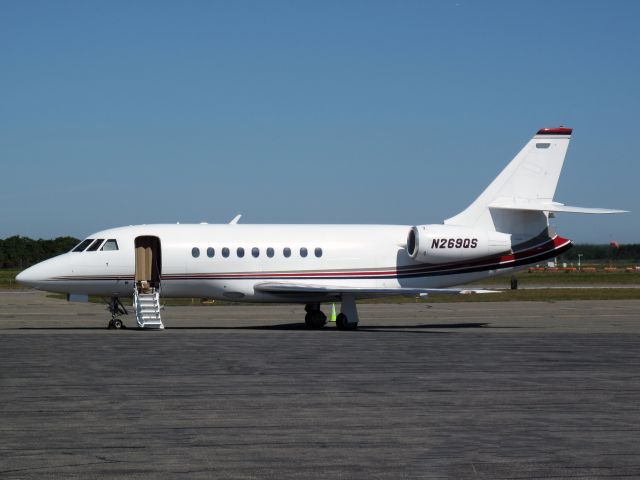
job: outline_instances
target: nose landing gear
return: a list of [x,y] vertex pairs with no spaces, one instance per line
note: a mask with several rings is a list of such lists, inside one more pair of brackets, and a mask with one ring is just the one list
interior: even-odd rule
[[124,306],[120,301],[118,297],[111,297],[108,303],[108,309],[111,314],[111,319],[108,324],[108,329],[117,329],[126,328],[123,322],[119,317],[122,315],[126,315],[129,313]]

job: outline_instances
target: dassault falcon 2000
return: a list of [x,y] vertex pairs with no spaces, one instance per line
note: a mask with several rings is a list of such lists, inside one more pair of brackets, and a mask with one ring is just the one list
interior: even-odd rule
[[448,287],[515,271],[556,256],[570,249],[573,242],[557,235],[549,225],[549,217],[558,212],[592,214],[623,213],[619,210],[574,207],[553,201],[556,188],[572,132],[570,128],[542,128],[524,147],[470,206],[442,223],[411,226],[381,225],[252,225],[238,224],[239,215],[229,224],[168,224],[129,226],[101,231],[89,236],[69,252],[30,267],[17,276],[19,282],[38,289],[68,294],[71,299],[86,299],[89,294],[109,298],[110,328],[122,328],[121,314],[128,313],[118,298],[132,296],[137,325],[141,328],[164,328],[160,316],[160,297],[188,297],[257,302],[290,302],[306,304],[305,324],[313,329],[323,327],[328,319],[321,309],[322,302],[341,302],[336,324],[339,329],[355,329],[359,322],[356,299],[396,295],[413,295],[435,293],[464,293],[462,289]]

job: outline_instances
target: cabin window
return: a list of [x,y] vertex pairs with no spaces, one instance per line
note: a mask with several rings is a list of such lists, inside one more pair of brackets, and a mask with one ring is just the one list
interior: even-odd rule
[[193,257],[196,258],[198,258],[200,256],[200,252],[199,248],[195,247],[194,247],[191,252]]
[[72,250],[72,252],[81,252],[85,250],[94,240],[95,239],[86,239],[83,241]]
[[210,246],[207,250],[207,255],[209,258],[213,258],[215,255],[215,249],[211,247]]
[[253,247],[251,252],[253,257],[256,258],[258,257],[260,253],[259,248],[255,247]]
[[108,239],[102,247],[101,250],[104,251],[115,251],[119,250],[118,246],[117,241],[116,239]]
[[243,247],[238,247],[237,250],[237,256],[240,258],[244,257],[245,252]]
[[101,245],[104,241],[104,239],[96,239],[92,245],[86,250],[87,252],[92,251],[97,251]]
[[222,256],[225,258],[229,257],[230,252],[229,248],[225,247],[222,250]]
[[291,256],[291,249],[289,247],[285,247],[283,250],[283,256],[287,258]]
[[308,253],[308,252],[307,248],[303,247],[301,247],[300,250],[300,256],[303,257],[307,257]]
[[275,253],[273,248],[269,247],[266,251],[267,256],[270,258],[274,257],[274,253]]
[[314,252],[316,257],[318,258],[322,257],[323,252],[322,249],[323,248],[315,248]]

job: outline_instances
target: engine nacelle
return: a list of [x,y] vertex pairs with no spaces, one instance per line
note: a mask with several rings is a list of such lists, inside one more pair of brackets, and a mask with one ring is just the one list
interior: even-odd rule
[[492,255],[507,253],[511,252],[511,235],[493,231],[482,230],[450,225],[419,225],[411,228],[407,240],[407,252],[412,259],[425,263],[440,263],[460,261]]

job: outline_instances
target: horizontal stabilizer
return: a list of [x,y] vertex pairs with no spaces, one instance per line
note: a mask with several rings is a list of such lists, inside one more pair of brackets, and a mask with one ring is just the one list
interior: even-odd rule
[[525,200],[521,201],[505,200],[504,199],[495,201],[489,205],[489,208],[496,209],[510,210],[533,211],[559,212],[566,213],[593,214],[609,214],[628,213],[624,210],[597,208],[590,208],[570,206],[557,202],[542,202]]

